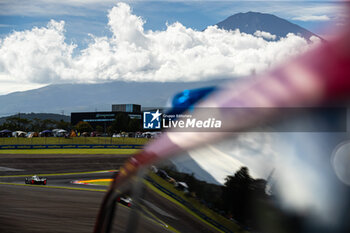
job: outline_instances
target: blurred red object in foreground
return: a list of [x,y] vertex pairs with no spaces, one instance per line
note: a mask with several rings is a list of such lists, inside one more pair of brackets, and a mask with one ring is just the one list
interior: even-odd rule
[[[322,106],[322,105],[350,99],[350,27],[349,20],[347,20],[344,30],[337,35],[334,40],[321,42],[319,46],[273,70],[254,77],[248,81],[237,84],[228,83],[221,89],[211,95],[205,100],[199,103],[196,107],[291,107]],[[105,212],[115,189],[130,177],[136,173],[140,167],[146,166],[159,160],[163,159],[187,149],[192,148],[225,136],[225,133],[200,133],[196,132],[192,133],[175,133],[168,131],[145,147],[142,151],[131,158],[123,167],[120,171],[119,175],[115,177],[104,200],[95,226],[95,233],[104,232],[101,230],[106,229],[105,220],[108,216]],[[230,127],[234,128],[240,120],[245,121],[244,116],[241,116],[242,119],[235,119]],[[251,127],[250,122],[245,122],[246,127]],[[349,11],[349,2],[347,1],[347,10]],[[262,116],[254,116],[258,118]]]

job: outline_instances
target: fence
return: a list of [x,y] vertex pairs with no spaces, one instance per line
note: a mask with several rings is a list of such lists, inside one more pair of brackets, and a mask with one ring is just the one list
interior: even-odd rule
[[5,146],[14,145],[71,145],[79,144],[90,145],[120,145],[124,144],[131,145],[142,145],[146,143],[149,139],[145,138],[136,138],[122,137],[118,138],[108,137],[74,137],[70,138],[58,137],[36,137],[30,138],[12,137],[8,138],[4,137],[0,139],[0,145],[7,145]]
[[140,149],[144,146],[142,145],[123,145],[103,144],[56,144],[52,144],[48,145],[0,145],[0,150],[3,149],[7,149],[5,150],[12,149]]

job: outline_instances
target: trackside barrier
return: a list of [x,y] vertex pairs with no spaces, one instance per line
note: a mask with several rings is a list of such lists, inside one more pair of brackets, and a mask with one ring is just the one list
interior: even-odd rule
[[3,149],[7,149],[5,150],[12,149],[142,149],[143,145],[131,145],[125,144],[127,145],[107,144],[50,144],[48,145],[0,145],[0,150]]
[[199,217],[208,222],[217,228],[226,233],[234,233],[233,231],[227,228],[216,221],[207,216],[194,207],[187,201],[180,197],[174,193],[170,191],[153,180],[151,177],[147,176],[144,178],[161,191],[173,198],[192,211],[198,215]]

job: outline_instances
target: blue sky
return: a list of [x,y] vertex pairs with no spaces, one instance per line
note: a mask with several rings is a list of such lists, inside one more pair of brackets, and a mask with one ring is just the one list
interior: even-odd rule
[[[330,23],[339,18],[338,9],[341,7],[339,1],[125,1],[131,6],[135,14],[142,17],[146,22],[144,26],[145,30],[164,30],[166,27],[166,22],[170,24],[179,21],[185,26],[198,30],[204,30],[207,26],[215,24],[236,13],[251,11],[255,11],[274,14],[278,16],[286,19],[318,34],[324,35],[323,28]],[[3,37],[15,30],[20,31],[33,28],[35,26],[40,27],[44,26],[52,19],[59,21],[64,19],[65,25],[67,42],[77,43],[80,48],[85,48],[89,39],[88,33],[97,36],[109,35],[107,13],[118,1],[108,0],[103,0],[99,1],[95,0],[74,0],[70,1],[66,0],[61,1],[41,0],[26,1],[20,0],[5,0],[0,3],[0,37]],[[302,20],[296,19],[301,17],[307,17]],[[317,17],[312,20],[312,16]]]

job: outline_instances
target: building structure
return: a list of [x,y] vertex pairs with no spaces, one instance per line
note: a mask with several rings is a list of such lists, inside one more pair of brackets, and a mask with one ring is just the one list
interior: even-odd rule
[[81,121],[88,122],[95,130],[97,126],[101,126],[104,130],[105,134],[108,127],[112,125],[113,121],[115,121],[117,116],[121,114],[126,115],[131,119],[139,120],[141,125],[142,118],[141,105],[133,104],[112,104],[112,111],[94,112],[71,112],[71,124],[74,126]]

